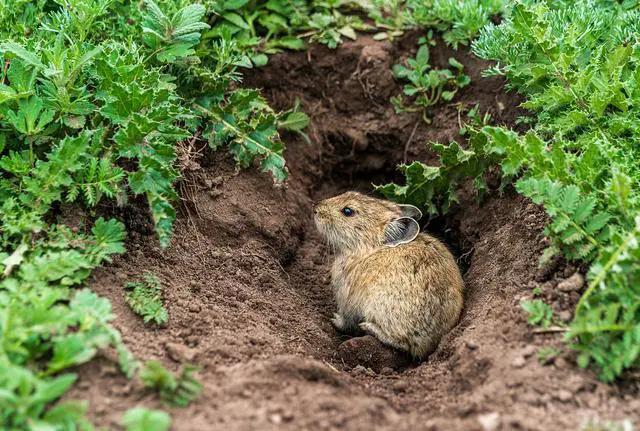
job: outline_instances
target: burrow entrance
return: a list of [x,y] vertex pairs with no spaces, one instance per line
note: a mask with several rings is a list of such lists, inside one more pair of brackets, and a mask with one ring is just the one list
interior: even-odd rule
[[[127,254],[93,275],[91,287],[111,300],[117,317],[115,325],[134,354],[141,359],[158,359],[174,370],[187,361],[198,363],[205,390],[199,400],[187,408],[171,410],[175,430],[358,429],[466,430],[483,429],[481,416],[498,413],[498,429],[569,429],[578,424],[577,410],[586,408],[603,415],[633,411],[633,406],[618,398],[607,398],[607,390],[588,373],[578,371],[566,357],[547,367],[535,361],[536,347],[559,344],[553,336],[533,337],[517,305],[538,279],[546,283],[565,276],[563,266],[541,275],[536,260],[544,244],[541,232],[545,219],[540,209],[514,194],[493,195],[479,208],[470,194],[463,194],[460,207],[445,218],[432,220],[426,230],[444,240],[460,258],[466,281],[466,306],[460,322],[425,363],[384,368],[382,364],[398,365],[394,358],[368,345],[348,361],[338,353],[345,338],[336,333],[329,319],[335,308],[329,285],[330,258],[311,221],[311,202],[348,190],[371,191],[371,183],[401,181],[395,165],[408,160],[434,161],[425,143],[429,141],[447,142],[458,137],[458,103],[470,107],[478,103],[500,124],[512,124],[517,114],[518,99],[504,92],[502,80],[479,77],[486,64],[467,54],[438,45],[431,56],[435,66],[444,68],[452,55],[462,62],[473,81],[452,103],[434,108],[430,126],[417,115],[396,115],[388,100],[402,90],[391,74],[391,66],[414,54],[419,34],[410,34],[392,44],[362,37],[333,51],[317,45],[304,53],[285,53],[271,57],[269,66],[250,72],[243,85],[260,88],[275,109],[289,109],[298,97],[304,111],[311,115],[310,145],[296,135],[283,135],[291,177],[286,188],[274,188],[267,176],[250,169],[237,171],[230,157],[222,151],[197,158],[184,176],[188,200],[177,222],[172,246],[165,250],[158,248],[144,216],[134,205],[121,211],[130,231]],[[89,399],[91,416],[100,426],[117,427],[122,413],[135,404],[160,407],[158,397],[118,373],[108,352],[106,357],[80,369],[80,381],[69,397]],[[121,285],[145,271],[153,272],[163,281],[170,318],[165,328],[146,327],[125,305]],[[556,402],[554,397],[567,398],[559,391],[568,391],[575,402]]]

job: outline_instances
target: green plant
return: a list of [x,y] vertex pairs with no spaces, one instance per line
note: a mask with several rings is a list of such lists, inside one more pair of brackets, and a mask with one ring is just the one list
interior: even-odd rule
[[168,314],[162,302],[162,285],[155,275],[149,272],[145,272],[140,281],[130,282],[125,285],[125,297],[127,302],[133,311],[142,317],[145,323],[152,321],[158,325],[164,325],[168,319]]
[[350,13],[352,8],[357,7],[356,2],[341,0],[276,0],[262,1],[236,0],[230,1],[210,0],[204,3],[213,10],[212,29],[204,34],[204,39],[234,38],[242,55],[241,64],[247,67],[262,66],[268,62],[267,54],[273,54],[286,49],[300,50],[305,48],[305,38],[322,43],[334,49],[344,38],[356,39],[356,30],[364,30],[369,28],[357,15]]
[[392,102],[396,109],[396,113],[403,112],[422,111],[425,122],[430,122],[426,115],[426,109],[436,104],[441,100],[451,101],[459,89],[464,87],[470,83],[470,78],[463,73],[463,65],[453,58],[448,59],[450,66],[457,71],[455,75],[450,69],[432,69],[429,60],[429,49],[427,44],[423,44],[419,48],[415,58],[407,60],[407,67],[399,64],[393,66],[394,77],[409,81],[403,88],[403,95],[412,98],[412,106],[408,106],[404,103],[402,95],[392,98]]
[[171,417],[165,412],[157,410],[151,410],[140,407],[136,407],[127,411],[123,417],[122,424],[126,431],[168,431],[171,426]]
[[460,127],[460,136],[468,138],[467,149],[463,148],[456,141],[446,145],[435,143],[429,145],[439,156],[441,166],[430,166],[416,160],[408,165],[400,165],[399,169],[405,175],[405,185],[400,185],[393,183],[376,186],[375,190],[390,199],[403,203],[411,204],[419,207],[432,217],[448,212],[450,208],[458,202],[457,190],[460,183],[470,177],[473,181],[478,199],[481,199],[487,187],[484,177],[486,170],[499,160],[487,156],[484,149],[487,142],[486,135],[480,132],[480,128],[490,121],[490,115],[480,115],[478,105],[467,112],[468,123]]
[[[56,427],[53,429],[67,429],[62,427],[69,423],[77,423],[80,429],[91,429],[90,425],[84,418],[87,403],[66,401],[59,403],[51,409],[46,409],[48,404],[58,399],[76,380],[76,374],[66,374],[48,379],[39,378],[35,373],[23,367],[11,365],[6,359],[1,359],[0,364],[0,384],[6,390],[0,402],[1,413],[0,418],[3,424],[9,424],[17,429],[29,427]],[[28,423],[22,419],[26,416],[33,419]]]
[[634,431],[634,427],[632,421],[629,419],[618,421],[606,421],[595,419],[591,419],[584,423],[580,429],[580,431]]
[[[513,87],[528,96],[524,106],[537,113],[536,138],[531,134],[515,140],[526,152],[523,157],[513,156],[513,150],[506,153],[516,168],[520,159],[527,171],[516,187],[544,205],[552,220],[547,232],[555,242],[553,247],[572,259],[593,262],[588,276],[590,285],[577,306],[568,339],[580,353],[579,365],[598,364],[603,380],[614,380],[624,369],[639,365],[640,348],[636,348],[640,339],[640,303],[635,291],[639,262],[633,259],[637,234],[639,165],[637,161],[640,138],[640,95],[637,90],[640,55],[640,10],[623,3],[581,1],[571,4],[563,2],[553,5],[540,2],[517,2],[504,24],[487,26],[474,46],[474,51],[482,57],[497,60],[499,65],[488,72],[505,74]],[[535,159],[527,148],[527,140],[536,142]],[[627,271],[621,277],[618,271],[618,259]],[[502,137],[492,133],[496,142]]]
[[538,361],[542,364],[546,364],[556,357],[560,354],[560,350],[554,347],[550,346],[546,346],[541,348],[537,351],[537,355]]
[[173,406],[185,407],[192,401],[197,398],[202,390],[202,385],[193,377],[193,373],[197,371],[197,368],[191,365],[184,365],[178,377],[162,366],[161,362],[155,361],[147,361],[139,376],[146,387],[158,391],[161,399],[166,403]]
[[317,0],[312,2],[317,11],[310,16],[306,25],[309,29],[305,34],[310,36],[310,40],[319,42],[326,45],[330,48],[336,48],[338,44],[342,42],[342,36],[352,40],[356,40],[356,30],[365,30],[369,28],[358,16],[354,15],[345,14],[340,11],[340,8],[345,6],[350,2],[342,0],[329,0],[319,1]]
[[[640,10],[630,4],[604,1],[555,2],[520,0],[509,6],[501,25],[488,24],[472,46],[478,56],[498,62],[485,73],[506,75],[510,86],[527,97],[523,105],[534,113],[533,129],[522,135],[501,127],[482,126],[475,129],[466,150],[454,149],[455,158],[441,160],[442,166],[412,171],[406,170],[407,185],[386,185],[378,188],[386,195],[401,200],[415,199],[418,206],[430,208],[431,212],[446,211],[450,205],[438,206],[438,191],[445,190],[445,204],[450,202],[451,191],[466,175],[484,192],[483,173],[494,164],[500,167],[503,185],[515,180],[516,190],[544,207],[551,220],[545,231],[552,242],[544,258],[561,253],[568,259],[590,263],[589,286],[578,303],[566,340],[579,352],[579,365],[597,364],[602,380],[611,381],[628,369],[640,365],[640,301],[637,290],[640,262],[637,258],[640,168],[638,151],[640,140],[640,95],[638,91],[640,55]],[[533,311],[538,321],[546,322],[544,307],[538,305]]]
[[[12,24],[0,26],[0,335],[0,367],[21,379],[0,378],[0,417],[3,429],[22,430],[38,428],[65,429],[87,428],[82,405],[66,403],[51,407],[75,379],[64,371],[90,360],[101,348],[116,348],[123,373],[131,377],[139,365],[125,347],[118,332],[110,324],[114,316],[108,302],[87,290],[73,289],[84,284],[93,269],[124,250],[124,224],[99,217],[109,206],[125,204],[135,195],[146,199],[161,247],[170,244],[177,195],[174,186],[179,177],[175,147],[179,142],[197,140],[203,133],[218,146],[228,146],[243,167],[259,161],[279,182],[287,175],[277,129],[302,130],[309,119],[297,110],[276,114],[254,90],[235,91],[241,68],[249,65],[241,45],[228,31],[209,38],[214,12],[203,5],[180,2],[122,2],[110,0],[72,0],[61,2],[7,0],[0,5],[0,22]],[[67,207],[74,205],[83,216],[77,226],[69,227],[58,222]],[[166,320],[160,307],[150,311],[148,302],[131,295],[156,322]],[[204,106],[216,116],[204,114],[196,105]],[[216,126],[222,128],[232,126],[213,137]]]
[[446,43],[456,48],[461,44],[465,45],[476,36],[479,32],[490,20],[492,16],[500,14],[504,8],[505,0],[473,0],[469,1],[449,0],[395,0],[391,1],[383,0],[372,0],[369,9],[369,15],[384,32],[377,35],[378,39],[389,37],[396,37],[402,34],[404,30],[412,28],[427,28],[439,31]]
[[546,328],[550,326],[553,321],[553,311],[550,306],[541,300],[537,299],[529,301],[527,300],[521,301],[520,305],[524,311],[528,314],[528,323],[534,325],[538,325]]

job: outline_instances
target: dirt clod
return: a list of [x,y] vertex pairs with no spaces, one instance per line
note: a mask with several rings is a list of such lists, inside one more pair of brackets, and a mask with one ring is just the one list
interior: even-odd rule
[[193,362],[196,356],[196,351],[183,344],[170,342],[165,345],[166,350],[170,358],[176,362],[180,363],[185,362]]
[[516,356],[511,363],[512,367],[517,368],[521,368],[525,366],[526,364],[526,359],[522,356]]
[[520,353],[523,358],[528,358],[535,354],[537,350],[537,346],[530,344],[522,349]]
[[572,400],[573,396],[573,395],[570,391],[566,390],[560,390],[555,394],[555,398],[562,402],[568,402]]
[[560,282],[557,286],[558,289],[564,292],[569,292],[578,291],[584,286],[585,282],[584,276],[577,272],[570,277]]
[[493,431],[497,430],[500,425],[501,420],[499,412],[493,412],[485,414],[478,416],[478,421],[482,427],[483,431]]

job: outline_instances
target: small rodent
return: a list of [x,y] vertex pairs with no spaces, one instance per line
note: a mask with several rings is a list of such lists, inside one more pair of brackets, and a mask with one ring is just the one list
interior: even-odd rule
[[410,353],[414,358],[423,358],[436,348],[442,336],[457,324],[463,304],[463,281],[454,257],[440,241],[420,231],[418,221],[422,214],[415,206],[401,205],[353,192],[347,192],[320,202],[313,207],[316,225],[336,254],[332,269],[332,284],[338,309],[332,320],[337,329],[347,332],[362,330],[376,337],[385,344]]

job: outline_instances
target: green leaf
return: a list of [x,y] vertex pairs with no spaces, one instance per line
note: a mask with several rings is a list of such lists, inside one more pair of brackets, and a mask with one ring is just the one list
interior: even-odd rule
[[77,374],[66,374],[64,375],[58,376],[46,382],[44,382],[38,387],[34,396],[35,402],[40,403],[46,403],[54,401],[64,394],[73,384],[77,379]]
[[0,44],[0,52],[9,52],[13,54],[22,60],[29,65],[39,69],[43,69],[45,67],[38,56],[34,53],[28,50],[21,45],[15,42],[11,41],[7,41]]
[[244,29],[249,29],[250,27],[240,15],[234,12],[228,12],[221,15],[226,20],[238,27]]
[[553,315],[553,311],[549,305],[540,300],[536,299],[531,301],[522,301],[520,304],[523,310],[528,313],[528,322],[533,325],[539,325],[543,327],[548,327],[552,323]]
[[4,272],[5,277],[10,275],[14,267],[18,266],[22,262],[24,258],[24,253],[28,250],[28,246],[24,244],[20,244],[15,250],[2,261],[2,263],[5,267]]
[[122,424],[126,431],[168,431],[171,425],[171,418],[167,413],[159,410],[150,410],[140,407],[136,407],[127,411],[123,417]]
[[310,120],[309,116],[303,112],[297,111],[299,112],[292,112],[288,114],[282,119],[278,121],[278,128],[281,129],[293,131],[301,131],[305,129],[309,124]]

